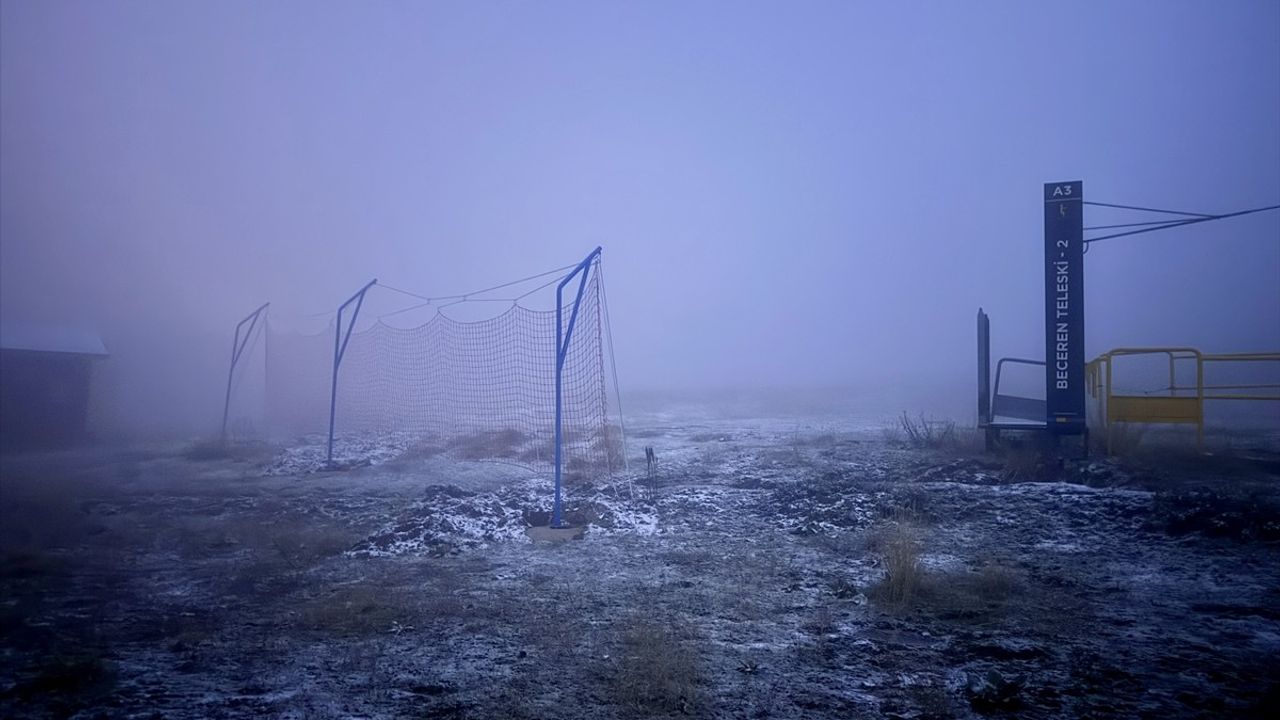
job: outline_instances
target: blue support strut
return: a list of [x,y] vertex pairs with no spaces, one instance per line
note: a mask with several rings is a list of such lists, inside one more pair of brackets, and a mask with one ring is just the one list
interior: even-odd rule
[[[267,302],[260,306],[236,325],[226,391],[220,437],[222,443],[226,444],[229,410],[233,381],[234,371],[244,350],[253,334],[259,317],[271,303]],[[249,327],[241,340],[241,328],[248,322]]]
[[[326,463],[332,466],[333,458],[333,448],[336,412],[336,397],[338,370],[362,305],[365,294],[377,281],[376,277],[368,283],[338,308],[335,328],[335,337],[331,392],[331,399]],[[343,312],[353,302],[357,302],[344,335],[342,318]]]
[[[555,494],[551,527],[565,527],[562,516],[562,372],[572,334],[587,281],[591,263],[600,256],[602,248],[597,247],[571,272],[563,278],[557,286],[556,307],[556,358],[555,381]],[[573,307],[567,328],[562,327],[562,290],[573,278],[581,274]]]

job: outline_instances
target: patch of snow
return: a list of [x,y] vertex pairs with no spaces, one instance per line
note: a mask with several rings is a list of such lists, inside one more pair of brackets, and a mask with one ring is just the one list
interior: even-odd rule
[[[384,557],[410,554],[441,555],[479,548],[498,543],[528,543],[526,530],[532,526],[531,515],[548,513],[554,493],[554,485],[541,477],[511,483],[491,492],[471,492],[455,486],[429,486],[425,497],[412,503],[395,519],[346,554],[356,557]],[[565,508],[568,516],[584,515],[588,530],[586,536],[598,535],[603,537],[626,534],[649,536],[659,533],[659,512],[650,505],[627,499],[606,486],[587,493],[566,491]]]
[[963,559],[953,554],[939,553],[924,553],[919,556],[919,563],[925,570],[948,572],[963,572],[967,570],[967,564]]
[[410,433],[368,433],[334,437],[333,464],[328,463],[328,449],[327,436],[309,435],[302,439],[302,444],[286,448],[276,460],[264,469],[263,474],[267,476],[282,476],[304,475],[334,468],[348,468],[377,465],[401,456],[418,440],[417,436]]

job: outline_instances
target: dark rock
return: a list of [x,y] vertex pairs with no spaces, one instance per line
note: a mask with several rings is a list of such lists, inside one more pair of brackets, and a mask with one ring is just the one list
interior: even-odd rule
[[1006,677],[996,670],[992,669],[983,674],[970,674],[964,691],[971,705],[976,711],[984,713],[1000,711],[1014,710],[1021,706],[1021,696],[1024,686],[1024,679],[1020,677]]
[[974,644],[968,648],[968,653],[974,657],[996,660],[1024,660],[1038,658],[1047,655],[1046,649],[1037,644],[1024,638],[1008,638],[993,638],[987,641]]

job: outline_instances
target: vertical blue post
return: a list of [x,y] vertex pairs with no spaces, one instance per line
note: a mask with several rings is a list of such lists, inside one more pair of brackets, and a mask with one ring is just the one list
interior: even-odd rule
[[[562,370],[585,288],[591,262],[600,256],[602,248],[597,247],[570,273],[563,278],[557,286],[556,309],[556,342],[554,456],[555,468],[555,494],[551,527],[565,527],[562,516]],[[562,290],[574,277],[580,275],[579,285],[567,328],[562,328]]]
[[[331,391],[331,399],[326,464],[332,464],[336,411],[336,395],[338,371],[341,361],[353,330],[367,290],[377,283],[376,277],[368,283],[339,307],[335,325],[335,339]],[[353,302],[357,303],[344,335],[342,317],[344,310]]]
[[[239,322],[236,326],[226,391],[220,437],[222,444],[226,443],[228,419],[234,372],[239,360],[255,329],[257,321],[261,313],[265,311],[270,303],[265,303]],[[240,335],[241,329],[247,323],[251,323],[242,340]]]

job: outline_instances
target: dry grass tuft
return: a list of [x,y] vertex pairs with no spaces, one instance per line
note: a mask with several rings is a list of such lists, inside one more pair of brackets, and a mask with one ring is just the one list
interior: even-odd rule
[[699,684],[701,672],[697,655],[689,645],[687,634],[681,625],[647,616],[635,616],[627,623],[621,636],[622,652],[613,689],[617,702],[624,707],[647,716],[657,713],[677,712],[694,715],[699,704]]
[[950,420],[938,420],[926,419],[923,413],[914,419],[904,411],[899,419],[899,424],[908,443],[916,447],[937,449],[956,447],[957,439],[955,422]]
[[921,549],[918,531],[914,523],[906,521],[893,521],[881,532],[878,541],[886,574],[882,580],[871,588],[870,596],[889,609],[902,610],[910,606],[915,600],[921,587],[923,574],[919,559]]

